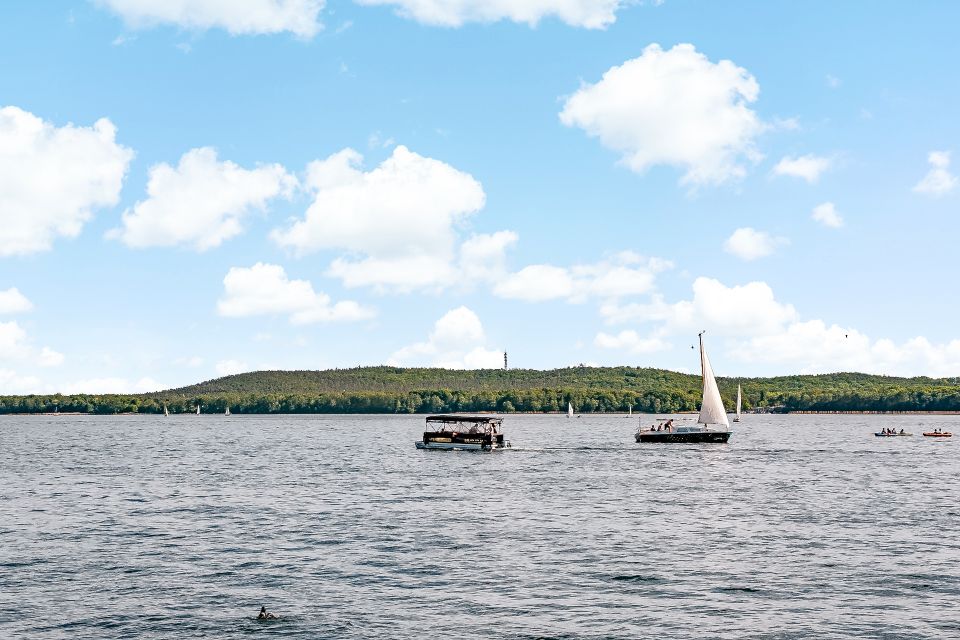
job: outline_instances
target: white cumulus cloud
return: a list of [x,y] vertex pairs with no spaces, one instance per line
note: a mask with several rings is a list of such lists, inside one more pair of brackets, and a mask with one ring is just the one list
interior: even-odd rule
[[0,323],[0,363],[8,363],[12,362],[43,367],[55,367],[63,363],[65,356],[47,346],[37,349],[29,338],[26,331],[16,321],[9,321]]
[[216,247],[243,230],[243,218],[253,210],[263,210],[271,199],[281,196],[289,196],[296,185],[296,179],[277,163],[247,170],[229,161],[219,161],[215,149],[205,147],[193,149],[183,154],[176,168],[164,163],[150,167],[147,197],[122,214],[122,227],[112,230],[109,235],[134,248],[183,245],[202,251]]
[[634,354],[644,354],[669,349],[670,345],[659,337],[643,337],[633,330],[625,330],[616,334],[598,333],[593,343],[599,347],[624,351]]
[[815,207],[812,212],[811,218],[827,227],[836,228],[842,227],[844,223],[843,219],[836,209],[835,205],[831,202],[825,202]]
[[76,237],[97,210],[118,203],[123,180],[134,152],[115,142],[116,129],[108,119],[100,119],[91,127],[79,127],[72,124],[58,127],[16,107],[0,107],[0,256],[27,254],[50,249],[55,237]]
[[746,175],[742,159],[758,160],[754,139],[766,127],[749,107],[758,97],[760,85],[748,71],[728,60],[713,63],[689,44],[680,44],[665,52],[657,43],[647,46],[642,55],[606,71],[599,82],[583,86],[566,100],[559,119],[566,125],[580,127],[607,147],[622,154],[622,162],[638,173],[657,165],[670,165],[686,170],[681,182],[692,185],[717,184]]
[[387,363],[393,366],[432,366],[459,369],[489,369],[502,367],[503,359],[503,351],[489,349],[485,346],[486,336],[480,319],[474,312],[464,305],[448,312],[437,321],[427,341],[413,344],[402,348],[393,353]]
[[913,191],[924,195],[935,196],[941,196],[950,192],[957,186],[958,177],[950,173],[951,155],[949,151],[933,151],[928,154],[928,161],[931,170],[913,187]]
[[788,244],[788,239],[772,236],[768,232],[759,231],[749,227],[736,229],[724,244],[724,250],[744,260],[750,261],[773,254],[778,247]]
[[65,394],[110,394],[147,393],[160,390],[165,387],[152,378],[146,377],[135,380],[117,376],[86,379],[59,385],[56,391]]
[[224,278],[224,294],[218,302],[218,313],[227,317],[244,317],[262,315],[286,315],[293,324],[308,324],[321,322],[356,321],[372,318],[376,312],[353,301],[341,301],[334,304],[328,295],[315,291],[308,280],[289,280],[282,266],[258,263],[251,267],[232,267]]
[[505,19],[533,26],[546,17],[556,17],[568,25],[596,29],[605,27],[615,22],[617,10],[629,2],[623,0],[356,0],[359,4],[394,6],[401,15],[426,24],[450,27],[457,27],[469,22],[493,22]]
[[517,272],[504,276],[494,287],[494,294],[500,297],[535,302],[559,299],[565,299],[571,302],[582,302],[590,298],[612,299],[648,293],[654,288],[656,274],[672,266],[669,262],[656,258],[645,258],[627,250],[617,254],[606,260],[591,264],[583,264],[566,267],[544,264],[530,265]]
[[11,288],[4,291],[0,291],[0,314],[11,314],[29,311],[33,308],[33,304],[16,288]]
[[245,363],[234,359],[230,359],[217,362],[215,366],[215,370],[219,376],[228,376],[247,372],[251,370],[249,366]]
[[[471,176],[437,160],[421,156],[402,146],[397,146],[390,157],[369,172],[361,168],[362,156],[352,149],[345,149],[323,160],[310,163],[307,172],[307,186],[315,196],[303,219],[296,221],[287,228],[274,230],[271,235],[275,242],[301,255],[325,249],[344,252],[330,264],[328,275],[341,279],[347,287],[367,286],[402,291],[450,286],[461,276],[458,266],[458,225],[485,205],[485,195],[479,182]],[[512,243],[511,236],[499,236],[480,246],[480,241],[468,242],[467,252],[486,251],[503,250]]]
[[786,156],[779,161],[772,171],[774,175],[788,176],[800,178],[812,184],[817,182],[822,174],[831,167],[832,163],[830,158],[808,154],[803,156],[795,157]]
[[693,296],[691,300],[667,304],[661,296],[655,296],[649,304],[632,303],[627,305],[609,303],[601,306],[601,314],[610,325],[628,322],[655,323],[659,325],[658,334],[694,333],[709,328],[711,332],[726,335],[752,335],[776,333],[787,323],[796,319],[798,315],[793,306],[782,304],[777,301],[771,288],[765,282],[755,282],[729,287],[714,278],[698,277],[692,285]]
[[135,28],[140,28],[163,24],[175,25],[181,28],[202,30],[212,28],[221,28],[232,34],[266,34],[288,32],[307,38],[314,36],[322,27],[319,21],[319,14],[325,4],[324,0],[94,0],[99,4],[107,7],[123,18],[126,23]]
[[792,305],[778,301],[769,285],[763,282],[752,282],[745,285],[728,286],[714,279],[702,277],[693,282],[693,299],[667,303],[657,295],[651,304],[603,305],[602,313],[610,323],[632,322],[649,327],[649,338],[630,328],[612,336],[601,332],[594,341],[597,346],[628,351],[634,344],[640,353],[657,350],[667,336],[693,335],[704,329],[715,338],[713,354],[721,353],[723,359],[751,365],[762,365],[777,373],[820,373],[848,371],[908,376],[918,375],[960,376],[960,339],[937,344],[920,335],[899,343],[887,338],[873,339],[856,329],[826,322],[820,319],[803,319]]

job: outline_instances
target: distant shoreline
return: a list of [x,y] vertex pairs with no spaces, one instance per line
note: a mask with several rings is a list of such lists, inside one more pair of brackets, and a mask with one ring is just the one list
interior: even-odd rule
[[[960,411],[925,411],[921,410],[881,411],[861,410],[831,411],[798,410],[796,411],[762,412],[743,412],[742,416],[773,415],[948,415],[960,415]],[[428,416],[429,412],[405,413],[333,412],[312,413],[302,412],[253,412],[233,413],[227,416],[220,412],[200,413],[203,416],[241,417],[246,416],[317,416],[350,415],[405,416]],[[126,412],[110,413],[74,412],[14,412],[0,413],[0,417],[5,416],[38,416],[49,417],[72,416],[124,417],[129,416],[146,416],[167,417],[154,412]],[[635,412],[631,415],[626,412],[594,412],[575,413],[577,418],[585,416],[601,416],[642,418],[663,415],[697,415],[697,412],[682,411],[676,412],[643,413]],[[451,415],[545,415],[560,416],[567,414],[563,411],[544,412],[534,411],[515,411],[507,412],[485,411],[473,412],[446,412]],[[170,416],[197,416],[193,411],[170,413]]]

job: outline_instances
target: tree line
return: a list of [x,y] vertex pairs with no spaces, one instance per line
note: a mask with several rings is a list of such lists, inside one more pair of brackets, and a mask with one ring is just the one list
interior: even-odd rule
[[[145,394],[100,394],[0,396],[0,414],[68,412],[95,414],[141,413],[193,413],[199,405],[202,413],[267,414],[298,413],[314,414],[333,413],[560,412],[571,402],[579,413],[613,412],[664,413],[695,411],[700,407],[701,377],[656,369],[624,367],[578,367],[548,371],[530,370],[489,370],[465,371],[379,367],[319,371],[276,371],[239,374],[178,389]],[[732,411],[738,382],[743,388],[744,411],[960,411],[960,379],[898,378],[851,373],[814,376],[787,376],[771,378],[718,379],[725,405]]]

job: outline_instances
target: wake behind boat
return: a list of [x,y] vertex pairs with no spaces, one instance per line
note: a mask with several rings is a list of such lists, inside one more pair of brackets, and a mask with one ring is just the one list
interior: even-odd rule
[[426,417],[426,428],[422,440],[414,442],[417,449],[462,450],[489,451],[511,446],[505,443],[503,434],[500,430],[502,418],[482,416],[436,415]]
[[[697,426],[673,426],[673,420],[661,421],[661,424],[648,429],[638,428],[635,438],[637,443],[727,443],[731,434],[727,417],[712,368],[703,345],[702,331],[699,336],[703,387],[703,396]],[[721,428],[711,429],[712,424]]]

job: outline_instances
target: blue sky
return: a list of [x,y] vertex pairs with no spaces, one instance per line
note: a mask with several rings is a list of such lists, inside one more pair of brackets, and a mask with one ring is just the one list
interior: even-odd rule
[[689,347],[704,328],[719,376],[855,370],[908,375],[960,376],[960,335],[954,322],[960,159],[958,53],[959,8],[950,3],[829,3],[572,0],[459,1],[183,0],[4,2],[0,16],[0,392],[152,390],[259,368],[311,369],[369,364],[494,366],[505,348],[514,367],[548,368],[582,363],[697,369]]

